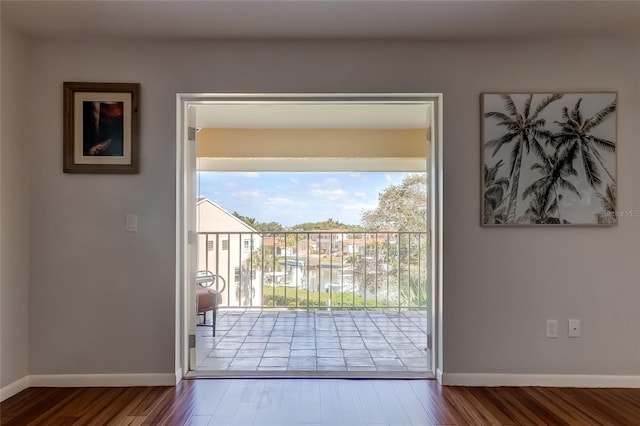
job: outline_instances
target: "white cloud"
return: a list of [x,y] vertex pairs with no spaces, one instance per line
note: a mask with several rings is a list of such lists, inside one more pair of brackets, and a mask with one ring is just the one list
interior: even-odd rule
[[290,208],[297,207],[299,208],[307,206],[307,203],[286,198],[282,197],[269,197],[265,203],[268,207],[283,208]]
[[392,182],[393,180],[393,176],[389,173],[385,173],[385,180],[388,182]]
[[341,186],[341,180],[337,178],[328,178],[324,180],[322,186],[337,187]]
[[297,185],[298,183],[299,185],[299,181],[297,179],[293,178],[292,179],[291,177],[290,182]]
[[377,204],[357,202],[352,202],[354,203],[347,203],[342,206],[343,211],[344,210],[358,210],[356,211],[372,210],[376,208]]
[[348,192],[343,189],[321,189],[317,188],[311,190],[309,194],[314,197],[322,199],[329,201],[336,201],[344,199],[348,196]]
[[353,193],[354,196],[359,198],[363,198],[366,197],[366,193],[364,192],[359,192],[357,191]]
[[260,176],[261,175],[257,172],[244,172],[242,173],[238,173],[242,176],[248,178],[259,178]]
[[257,199],[261,197],[261,195],[260,191],[254,190],[256,191],[240,191],[231,193],[231,196],[235,198],[246,199]]

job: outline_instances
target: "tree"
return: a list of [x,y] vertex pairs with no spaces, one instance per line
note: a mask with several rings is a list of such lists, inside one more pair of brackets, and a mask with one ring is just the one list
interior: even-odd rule
[[545,129],[546,122],[545,118],[539,118],[539,114],[550,104],[562,98],[562,94],[553,94],[546,97],[540,102],[531,115],[531,106],[533,95],[531,93],[525,101],[523,113],[521,115],[510,95],[501,95],[505,103],[505,108],[508,114],[501,112],[486,112],[484,117],[498,119],[497,126],[506,127],[506,133],[487,142],[485,146],[494,148],[493,157],[505,144],[512,144],[510,167],[510,183],[511,187],[509,199],[506,223],[514,223],[516,216],[516,206],[522,159],[525,147],[528,155],[531,149],[541,157],[545,151],[538,140],[551,137],[551,133]]
[[258,222],[255,218],[242,215],[235,211],[231,214],[239,219],[249,226],[258,231],[264,233],[269,233],[273,232],[282,231],[284,228],[280,223],[276,222],[272,222],[266,223]]
[[272,245],[262,246],[254,250],[251,254],[251,265],[252,269],[261,271],[266,272],[273,271],[276,266],[275,247]]
[[289,228],[295,230],[309,231],[322,230],[337,229],[356,230],[360,230],[360,225],[348,225],[341,222],[337,221],[332,218],[319,222],[308,222],[295,225]]
[[506,193],[509,187],[509,180],[504,177],[498,178],[497,175],[503,164],[503,160],[499,160],[497,164],[491,168],[484,164],[484,186],[485,190],[484,195],[484,223],[491,224],[504,223],[506,219],[507,207],[505,204],[507,198]]
[[381,192],[378,199],[378,207],[373,210],[363,212],[361,218],[365,229],[372,230],[423,231],[427,229],[426,213],[427,193],[426,174],[413,174],[405,177],[399,185],[392,185]]
[[574,107],[570,112],[567,107],[563,108],[562,115],[563,121],[555,123],[561,126],[561,131],[555,135],[557,149],[574,144],[578,146],[580,156],[582,160],[588,182],[595,190],[599,187],[602,181],[599,169],[596,165],[596,161],[609,177],[611,182],[616,182],[611,173],[604,164],[600,151],[615,152],[616,146],[615,142],[600,138],[591,134],[592,129],[596,127],[600,124],[616,111],[616,101],[614,101],[588,119],[584,119],[580,110],[582,98],[579,98]]

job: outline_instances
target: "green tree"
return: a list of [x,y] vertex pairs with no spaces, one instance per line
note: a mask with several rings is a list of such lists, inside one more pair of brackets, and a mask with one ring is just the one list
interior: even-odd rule
[[426,231],[427,227],[426,207],[427,201],[427,187],[426,174],[412,174],[405,177],[399,185],[392,185],[381,192],[378,199],[378,207],[373,210],[363,212],[361,218],[364,228],[370,230],[424,231]]
[[351,231],[360,229],[359,225],[350,225],[337,221],[332,218],[327,219],[327,220],[319,222],[308,222],[295,225],[289,228],[293,230],[310,231],[320,230],[337,229],[343,229]]
[[252,217],[244,216],[235,211],[231,214],[239,219],[249,226],[258,231],[262,233],[269,233],[273,232],[282,231],[284,228],[280,223],[276,222],[263,223],[258,221]]
[[497,126],[506,128],[506,133],[485,143],[487,147],[494,147],[492,157],[505,145],[511,144],[510,183],[511,187],[509,199],[506,223],[514,223],[516,218],[516,207],[522,160],[525,148],[528,155],[531,149],[540,156],[544,155],[544,150],[539,140],[543,138],[551,138],[551,133],[545,129],[546,122],[545,118],[539,118],[540,113],[551,103],[562,98],[562,94],[553,94],[545,97],[531,114],[531,106],[533,95],[531,93],[525,101],[524,110],[520,113],[510,95],[502,95],[507,113],[499,112],[488,112],[483,115],[488,118],[493,118],[497,120]]
[[272,245],[262,245],[262,246],[254,250],[251,255],[251,263],[252,269],[257,270],[264,272],[269,272],[273,271],[275,267],[277,267],[274,251],[275,247]]

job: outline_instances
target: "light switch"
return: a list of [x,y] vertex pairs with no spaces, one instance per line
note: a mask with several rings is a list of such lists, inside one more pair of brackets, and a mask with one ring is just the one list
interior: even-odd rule
[[126,223],[125,228],[127,232],[137,232],[138,224],[138,215],[136,214],[127,214],[126,217]]

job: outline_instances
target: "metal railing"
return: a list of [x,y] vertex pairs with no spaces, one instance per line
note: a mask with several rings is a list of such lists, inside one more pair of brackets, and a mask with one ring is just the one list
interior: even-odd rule
[[395,231],[357,232],[334,231],[264,232],[199,232],[198,254],[199,269],[210,271],[225,278],[228,286],[223,293],[221,307],[267,309],[341,309],[358,310],[377,309],[392,310],[425,309],[429,301],[427,262],[428,241],[426,232],[399,232]]

